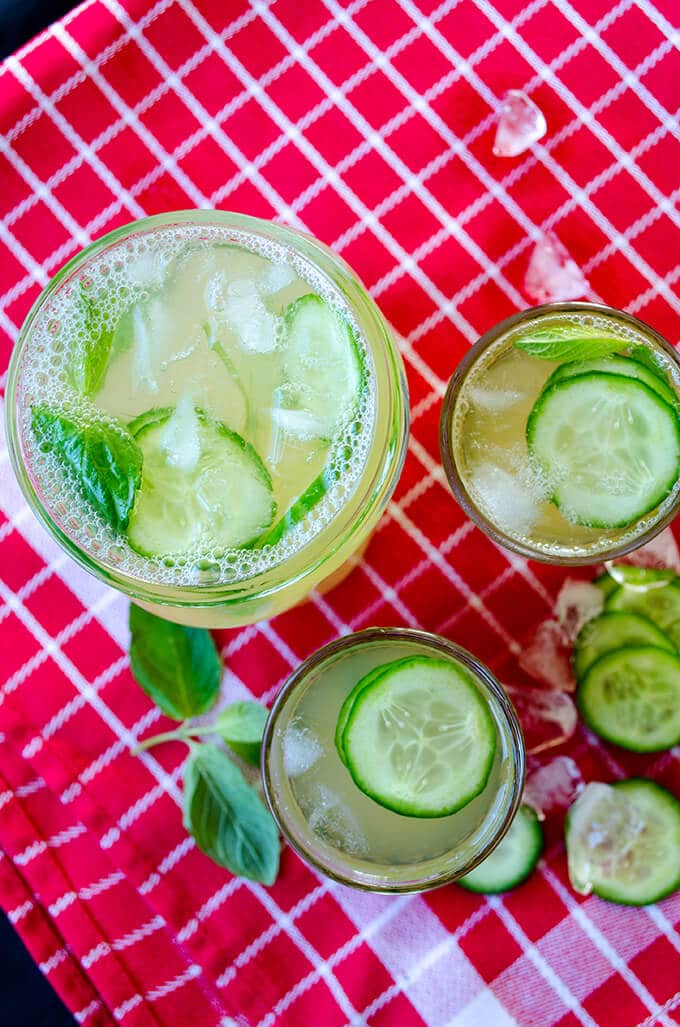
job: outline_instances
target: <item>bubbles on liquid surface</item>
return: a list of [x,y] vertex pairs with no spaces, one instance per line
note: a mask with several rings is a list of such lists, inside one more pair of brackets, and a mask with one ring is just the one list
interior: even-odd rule
[[[375,399],[371,374],[361,393],[358,414],[338,432],[328,447],[326,465],[327,494],[274,545],[244,550],[217,551],[204,539],[180,560],[168,555],[144,558],[131,551],[124,536],[119,536],[84,504],[74,477],[52,454],[38,451],[30,425],[32,403],[45,403],[82,426],[95,419],[118,423],[97,407],[97,396],[87,399],[77,392],[67,376],[65,356],[75,352],[86,328],[77,302],[81,284],[96,301],[98,321],[114,330],[111,362],[127,347],[132,347],[134,374],[145,383],[150,400],[144,409],[157,405],[153,397],[165,365],[187,358],[197,340],[188,339],[183,352],[169,351],[164,339],[172,327],[156,294],[168,284],[168,276],[185,258],[209,252],[212,246],[238,249],[240,260],[251,255],[269,262],[258,280],[258,297],[274,297],[299,279],[308,291],[318,293],[352,324],[365,367],[371,371],[372,361],[349,306],[330,280],[303,257],[280,244],[238,231],[211,226],[173,226],[130,238],[91,263],[52,297],[25,348],[19,379],[19,424],[28,464],[42,502],[78,546],[118,571],[142,581],[172,586],[193,586],[244,580],[266,572],[296,555],[327,527],[352,495],[362,473],[373,435]],[[239,321],[241,337],[265,354],[272,344],[271,325],[255,318],[249,327]],[[235,304],[226,310],[238,321],[253,296],[243,296],[244,283],[235,281]],[[190,444],[180,459],[192,462]],[[146,318],[138,307],[146,303]]]

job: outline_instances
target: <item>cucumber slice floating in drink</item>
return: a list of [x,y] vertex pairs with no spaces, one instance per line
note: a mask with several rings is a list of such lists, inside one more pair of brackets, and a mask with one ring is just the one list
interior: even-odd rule
[[361,678],[347,696],[339,710],[334,739],[336,749],[343,763],[347,764],[343,742],[343,734],[350,714],[359,695],[365,688],[384,674],[394,670],[403,663],[407,663],[413,658],[409,657],[376,667]]
[[[285,429],[294,435],[298,429],[304,437],[316,436],[325,439],[331,439],[357,406],[364,378],[363,361],[351,326],[321,296],[308,294],[292,302],[284,313],[285,333],[282,347],[284,376],[282,413]],[[291,413],[300,413],[308,416],[290,417]]]
[[674,406],[677,402],[677,398],[672,388],[655,372],[634,358],[616,355],[612,355],[598,359],[583,361],[571,361],[562,364],[552,373],[546,385],[594,372],[600,372],[625,376],[641,381],[653,390],[669,405]]
[[552,500],[566,519],[576,524],[601,528],[625,527],[656,508],[672,490],[680,473],[680,425],[676,412],[652,389],[640,380],[616,374],[592,372],[555,382],[543,390],[533,408],[527,423],[527,440],[529,451],[553,488]]
[[649,779],[634,778],[607,785],[598,782],[589,784],[570,809],[566,824],[566,841],[570,879],[575,889],[583,894],[593,893],[604,899],[620,904],[640,906],[656,902],[680,888],[680,802],[667,790]]
[[142,556],[177,557],[210,544],[217,547],[240,548],[250,545],[272,524],[276,510],[270,475],[255,449],[240,436],[202,411],[180,401],[177,407],[151,411],[141,415],[129,426],[143,455],[142,481],[130,519],[127,533],[130,544]]
[[471,891],[483,894],[495,894],[507,891],[517,886],[527,879],[537,864],[543,848],[543,832],[535,811],[527,805],[521,805],[507,833],[489,856],[473,870],[458,880],[458,884]]
[[577,696],[577,703],[584,720],[595,733],[606,740],[627,749],[638,752],[654,752],[673,747],[680,742],[680,658],[666,649],[653,646],[633,646],[624,647],[600,656],[591,666],[581,682]]
[[577,637],[574,648],[573,661],[574,673],[577,680],[582,680],[587,672],[596,660],[605,653],[628,646],[654,646],[672,652],[676,651],[668,636],[647,618],[636,613],[621,611],[608,611],[587,622]]
[[403,815],[422,818],[448,816],[466,805],[482,791],[488,780],[496,749],[496,733],[492,717],[472,678],[465,670],[446,661],[422,655],[384,666],[383,671],[357,691],[342,732],[341,744],[347,767],[357,787],[380,805]]

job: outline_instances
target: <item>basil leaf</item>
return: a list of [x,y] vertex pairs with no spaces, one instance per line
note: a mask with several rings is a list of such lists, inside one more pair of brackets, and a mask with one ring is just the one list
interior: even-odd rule
[[194,837],[200,849],[216,862],[236,875],[271,885],[274,881],[278,871],[280,846],[276,824],[254,788],[246,782],[241,772],[231,761],[225,752],[213,745],[193,745],[184,773],[184,826]]
[[212,637],[206,629],[182,626],[160,618],[131,603],[129,617],[129,624],[131,633],[130,660],[133,675],[147,695],[172,719],[181,720],[206,712],[214,705],[219,692],[221,677],[221,663]]
[[626,344],[624,339],[590,334],[589,330],[568,326],[554,326],[556,327],[535,330],[515,340],[514,346],[530,356],[553,361],[582,361],[596,359],[609,355],[625,348]]
[[52,451],[72,473],[83,495],[116,532],[123,532],[127,527],[136,492],[141,482],[142,454],[134,439],[122,425],[114,426],[106,422],[91,422],[81,427],[46,405],[40,404],[32,407],[32,428],[41,451]]
[[259,765],[261,744],[264,728],[268,715],[268,710],[259,703],[248,701],[240,701],[232,704],[221,712],[211,727],[235,753],[251,765]]
[[90,395],[98,389],[104,377],[111,352],[114,332],[103,319],[93,300],[81,282],[79,286],[78,305],[82,318],[83,329],[82,336],[77,339],[68,369],[69,376],[76,389],[84,395]]

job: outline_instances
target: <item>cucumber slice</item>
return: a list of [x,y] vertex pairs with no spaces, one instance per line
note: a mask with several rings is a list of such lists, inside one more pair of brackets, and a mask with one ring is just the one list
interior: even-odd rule
[[620,587],[605,601],[605,610],[622,610],[638,613],[652,621],[666,633],[676,648],[680,649],[680,583],[675,581],[665,586],[644,591],[626,587]]
[[640,778],[632,778],[607,786],[598,783],[589,785],[569,811],[566,823],[566,841],[570,877],[575,888],[586,895],[591,891],[603,899],[623,905],[640,906],[660,901],[680,887],[680,802],[667,790],[651,780]]
[[306,516],[309,511],[324,497],[331,486],[337,479],[337,474],[326,467],[324,470],[293,503],[279,520],[258,542],[258,546],[271,545],[275,544]]
[[610,611],[601,614],[585,624],[574,643],[573,666],[576,679],[581,681],[594,662],[605,653],[628,646],[652,646],[672,652],[677,652],[669,638],[653,623],[645,617],[634,613],[622,611]]
[[647,568],[622,564],[610,564],[608,573],[615,586],[625,585],[639,592],[661,587],[673,581],[676,577],[675,573],[669,569]]
[[617,355],[607,357],[584,361],[572,361],[562,364],[551,374],[546,385],[593,372],[602,372],[630,377],[641,381],[656,392],[669,406],[674,406],[678,402],[675,391],[653,371],[634,358]]
[[673,488],[680,472],[680,423],[675,412],[656,392],[639,380],[620,375],[593,372],[553,383],[541,393],[527,420],[527,441],[529,450],[553,488],[552,501],[570,522],[598,528],[626,527],[657,507]]
[[473,870],[459,879],[457,883],[471,891],[484,894],[494,894],[507,891],[517,886],[527,879],[537,864],[543,848],[543,833],[535,811],[524,803],[519,809],[507,833],[489,856]]
[[181,402],[177,407],[149,411],[134,420],[129,427],[141,449],[143,458],[142,481],[130,519],[127,533],[130,544],[140,555],[172,558],[209,546],[242,548],[252,543],[273,521],[276,509],[270,476],[255,449],[237,434],[205,413]]
[[604,654],[592,664],[582,681],[577,696],[577,704],[584,720],[593,731],[604,739],[627,749],[638,752],[653,752],[672,747],[680,742],[680,658],[667,650],[651,646],[628,646]]
[[445,660],[418,655],[389,667],[356,695],[342,734],[342,744],[348,769],[356,785],[367,795],[381,805],[403,815],[423,818],[447,816],[466,805],[482,791],[488,780],[496,748],[495,726],[488,708],[468,671]]
[[592,584],[600,589],[603,593],[605,597],[605,600],[616,591],[618,587],[616,582],[611,577],[607,571],[604,571],[593,580]]
[[385,664],[373,669],[361,678],[346,697],[339,711],[334,738],[336,749],[343,763],[347,765],[342,738],[350,713],[359,694],[370,684],[385,673],[393,670],[401,664],[408,663],[411,658],[407,657]]
[[[364,378],[364,366],[352,327],[323,298],[315,294],[307,294],[290,304],[284,315],[283,367],[285,382],[281,389],[283,400],[281,410],[286,422],[286,429],[294,434],[298,424],[306,439],[315,436],[330,441],[356,409]],[[294,413],[307,415],[303,417],[290,417]]]

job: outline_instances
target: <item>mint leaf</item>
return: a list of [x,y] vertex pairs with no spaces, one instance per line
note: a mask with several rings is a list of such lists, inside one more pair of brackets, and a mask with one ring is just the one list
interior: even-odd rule
[[261,743],[268,712],[266,708],[258,703],[249,701],[240,701],[232,704],[221,712],[215,721],[210,727],[210,731],[215,731],[232,750],[245,761],[253,765],[259,765]]
[[126,529],[137,490],[141,482],[142,454],[135,441],[123,426],[114,426],[106,422],[93,422],[81,427],[45,404],[32,407],[32,428],[41,451],[52,451],[72,473],[83,495],[114,530],[120,532]]
[[234,874],[269,885],[273,883],[278,871],[280,846],[276,825],[254,788],[246,782],[241,772],[231,761],[225,752],[213,745],[193,745],[184,773],[184,826],[195,839],[200,849],[218,864],[225,867]]
[[77,338],[68,369],[69,376],[73,384],[80,393],[87,396],[95,392],[102,382],[107,368],[112,346],[114,331],[106,325],[91,296],[89,296],[82,282],[80,282],[77,302],[82,316],[83,328],[82,336]]
[[129,617],[131,637],[130,660],[132,673],[146,694],[171,718],[180,720],[206,712],[214,705],[219,692],[222,667],[213,639],[207,629],[186,627],[160,618],[131,603]]
[[554,361],[582,361],[600,358],[625,349],[626,344],[624,339],[594,335],[575,327],[565,326],[535,330],[515,340],[514,346],[533,357]]

